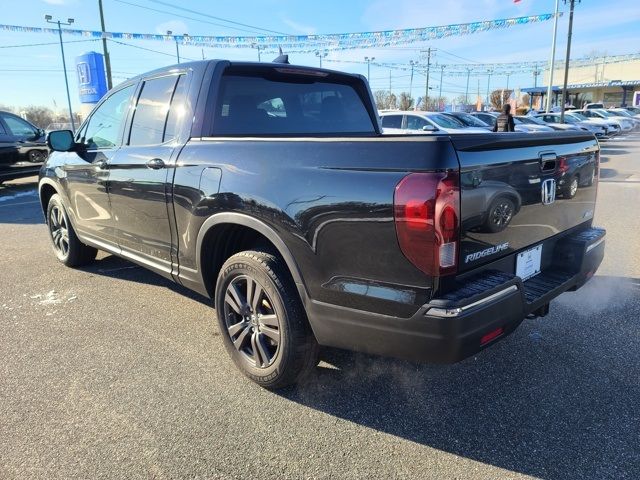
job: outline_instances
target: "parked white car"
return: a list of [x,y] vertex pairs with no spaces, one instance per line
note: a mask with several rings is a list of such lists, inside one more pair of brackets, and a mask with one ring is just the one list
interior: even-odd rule
[[632,130],[634,126],[632,121],[628,118],[620,116],[616,116],[608,112],[603,109],[586,109],[579,112],[585,116],[591,118],[597,118],[604,119],[615,122],[619,125],[621,132],[628,132]]
[[607,136],[611,137],[620,133],[621,129],[619,122],[596,116],[592,117],[585,116],[581,111],[573,111],[569,112],[565,112],[565,117],[571,117],[581,122],[586,122],[598,125],[604,126],[607,130]]
[[411,111],[397,111],[395,112],[381,112],[380,115],[383,129],[383,133],[395,134],[446,133],[450,134],[457,133],[469,134],[474,133],[487,133],[486,128],[474,127],[468,127],[458,120],[450,116],[437,112]]
[[561,115],[557,113],[542,113],[544,114],[539,114],[533,117],[539,119],[547,124],[560,130],[564,129],[571,130],[576,130],[588,131],[594,134],[598,138],[602,138],[606,136],[608,130],[606,125],[593,122],[579,120],[573,116],[565,112],[564,123],[561,122]]

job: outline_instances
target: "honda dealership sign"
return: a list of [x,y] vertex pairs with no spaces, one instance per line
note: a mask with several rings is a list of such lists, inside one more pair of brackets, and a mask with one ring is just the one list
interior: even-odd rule
[[85,103],[94,104],[98,102],[107,91],[107,86],[104,66],[103,55],[96,52],[88,52],[76,58],[76,68],[80,102]]

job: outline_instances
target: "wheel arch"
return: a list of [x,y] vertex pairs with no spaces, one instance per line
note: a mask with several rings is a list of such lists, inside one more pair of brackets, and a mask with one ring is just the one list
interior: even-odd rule
[[271,249],[283,259],[300,294],[304,305],[307,295],[306,288],[296,261],[285,243],[274,229],[259,219],[243,214],[232,212],[223,212],[211,216],[204,222],[199,231],[196,243],[196,262],[204,287],[212,299],[215,288],[215,280],[223,263],[232,255],[248,248],[262,247],[267,250]]
[[51,198],[55,194],[60,194],[58,189],[54,182],[46,178],[42,178],[40,182],[38,189],[41,207],[44,215],[46,215],[48,204]]

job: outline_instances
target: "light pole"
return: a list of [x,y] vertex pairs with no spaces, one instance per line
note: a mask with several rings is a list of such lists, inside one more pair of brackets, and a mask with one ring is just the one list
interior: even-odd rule
[[59,36],[61,52],[63,67],[66,89],[67,99],[71,125],[74,132],[75,132],[75,124],[74,117],[71,105],[70,95],[69,88],[65,57],[63,44],[62,37],[61,25],[70,25],[74,23],[74,18],[68,18],[66,23],[59,20],[54,21],[51,15],[45,15],[45,19],[48,23],[57,24]]
[[99,0],[99,9],[101,24],[101,30],[103,34],[102,42],[103,46],[103,51],[106,70],[107,80],[107,86],[109,90],[112,88],[112,78],[110,58],[107,45],[107,40],[104,35],[105,31],[105,25],[103,9],[102,0]]
[[260,45],[256,43],[252,43],[251,45],[252,47],[257,49],[258,58],[258,62],[261,62],[261,45]]
[[413,60],[410,60],[411,71],[410,80],[410,89],[409,94],[412,98],[412,89],[414,72],[414,68],[417,64],[418,66],[418,62]]
[[327,57],[328,53],[326,50],[321,52],[321,51],[316,50],[315,53],[315,57],[316,55],[319,59],[319,67],[322,68],[322,59],[325,57]]
[[469,84],[471,68],[467,68],[467,78],[465,94],[465,105],[468,105],[468,98]]
[[492,71],[488,69],[487,93],[486,100],[486,107],[488,110],[490,103],[490,82]]
[[[563,89],[561,110],[560,123],[564,123],[565,109],[566,104],[567,100],[567,90],[568,76],[570,56],[572,33],[573,19],[575,3],[575,0],[568,0],[570,3],[570,11],[568,31],[567,48],[566,52],[565,67]],[[564,0],[565,5],[568,1]],[[579,3],[582,0],[578,0]]]
[[438,100],[438,111],[440,111],[440,103],[442,96],[442,86],[444,66],[445,65],[441,65],[441,69],[440,82]]
[[553,32],[552,41],[551,56],[549,68],[549,79],[547,89],[547,94],[545,111],[549,113],[551,109],[551,94],[553,82],[553,78],[555,59],[556,40],[557,34],[557,28],[559,12],[559,0],[555,0],[555,11]]
[[[180,61],[180,57],[179,46],[178,36],[174,36],[174,38],[176,45],[176,50],[177,62],[179,65]],[[183,41],[184,41],[188,40],[189,36],[187,33],[183,34]],[[173,36],[173,32],[169,30],[167,32],[168,37],[169,36]]]
[[364,58],[367,63],[367,81],[370,82],[370,66],[371,62],[375,60],[375,57],[371,57],[365,56]]

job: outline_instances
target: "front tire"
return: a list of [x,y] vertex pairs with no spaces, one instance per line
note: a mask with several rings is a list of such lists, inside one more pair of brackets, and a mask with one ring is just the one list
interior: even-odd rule
[[30,150],[28,153],[28,158],[29,162],[34,163],[41,163],[45,161],[47,157],[45,153],[43,151],[39,150]]
[[93,261],[97,254],[97,250],[80,242],[70,222],[61,198],[58,194],[54,194],[50,199],[47,208],[47,224],[54,252],[59,261],[69,267],[74,267],[84,265]]
[[283,260],[275,255],[258,251],[244,251],[230,257],[223,265],[217,280],[215,296],[216,314],[225,347],[237,367],[248,377],[260,386],[271,389],[283,388],[299,381],[318,364],[318,345],[312,332],[297,291]]

